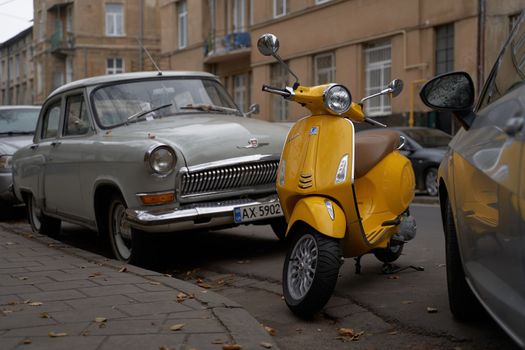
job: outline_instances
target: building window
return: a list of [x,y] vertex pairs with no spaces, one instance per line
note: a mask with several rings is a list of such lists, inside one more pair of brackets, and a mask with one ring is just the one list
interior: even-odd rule
[[73,60],[72,56],[66,56],[65,62],[66,68],[66,83],[72,82],[73,80]]
[[288,0],[274,0],[273,3],[273,12],[274,18],[276,18],[281,17],[286,15],[288,11]]
[[108,60],[107,58],[107,63],[106,74],[114,74],[123,73],[124,71],[124,67],[122,58],[109,58]]
[[315,85],[326,84],[335,81],[335,57],[334,53],[325,53],[314,56],[314,69]]
[[233,31],[236,32],[245,32],[246,30],[245,13],[246,15],[246,1],[244,0],[234,0],[233,7]]
[[73,31],[73,5],[69,5],[66,10],[66,32],[68,33],[72,33]]
[[[365,55],[366,73],[366,96],[377,93],[384,89],[391,80],[391,45],[389,41],[387,42],[383,41],[367,45],[364,51]],[[384,95],[367,101],[365,109],[368,115],[383,115],[391,113],[390,96]]]
[[123,9],[123,5],[121,4],[108,3],[106,6],[106,36],[124,36],[124,22]]
[[[287,120],[288,109],[288,105],[286,100],[280,96],[272,94],[271,97],[272,111],[273,121],[283,121]],[[270,78],[272,86],[281,87],[287,86],[288,82],[288,72],[282,65],[278,63],[271,64],[271,76]]]
[[454,70],[454,26],[455,25],[451,24],[436,27],[436,45],[435,60],[436,64],[435,69],[436,75],[443,74]]
[[248,110],[249,100],[249,74],[242,74],[240,75],[235,75],[233,78],[233,84],[234,82],[233,91],[234,101],[241,110],[241,111],[245,112]]
[[177,3],[178,27],[178,45],[179,49],[187,47],[188,43],[188,17],[187,4],[186,0],[184,0]]

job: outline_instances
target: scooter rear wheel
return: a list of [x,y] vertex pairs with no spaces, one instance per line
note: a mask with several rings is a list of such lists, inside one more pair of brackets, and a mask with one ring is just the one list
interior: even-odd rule
[[309,318],[322,309],[331,296],[335,287],[341,263],[341,248],[339,240],[322,235],[311,228],[295,235],[288,250],[283,270],[283,290],[286,304],[294,314],[300,317]]

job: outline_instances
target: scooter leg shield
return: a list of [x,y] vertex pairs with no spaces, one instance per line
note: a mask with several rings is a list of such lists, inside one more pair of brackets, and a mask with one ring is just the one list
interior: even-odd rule
[[338,204],[331,200],[323,197],[313,196],[300,199],[296,204],[290,217],[287,235],[293,230],[294,225],[298,222],[303,222],[313,228],[318,232],[329,237],[341,239],[345,236],[346,228],[346,219],[343,211]]

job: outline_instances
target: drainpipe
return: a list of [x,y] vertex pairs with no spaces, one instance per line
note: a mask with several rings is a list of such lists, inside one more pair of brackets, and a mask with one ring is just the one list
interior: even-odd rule
[[144,71],[143,56],[143,52],[144,42],[143,44],[144,36],[144,0],[140,0],[140,34],[139,61],[139,67],[140,71]]
[[480,92],[484,82],[484,71],[485,49],[485,37],[486,15],[486,0],[479,0],[478,26],[478,42],[477,63],[478,67],[477,72],[477,88]]

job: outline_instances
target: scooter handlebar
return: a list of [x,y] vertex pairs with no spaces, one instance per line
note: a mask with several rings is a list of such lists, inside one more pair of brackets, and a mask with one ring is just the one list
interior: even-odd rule
[[284,98],[288,98],[292,95],[291,94],[288,90],[270,86],[268,85],[263,85],[262,87],[262,91],[263,91],[279,95],[283,96]]

